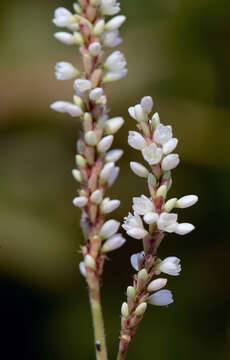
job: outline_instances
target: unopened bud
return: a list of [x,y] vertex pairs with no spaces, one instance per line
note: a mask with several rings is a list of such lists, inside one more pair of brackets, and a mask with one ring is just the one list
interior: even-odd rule
[[94,270],[96,269],[96,264],[95,260],[91,255],[87,254],[85,257],[84,262],[86,267],[88,267]]
[[128,305],[125,301],[122,305],[121,309],[121,313],[124,318],[127,318],[129,315],[129,310]]
[[132,286],[128,286],[127,291],[127,297],[131,299],[131,300],[135,300],[136,298],[136,292],[134,287]]
[[157,191],[156,196],[157,197],[161,197],[165,198],[167,193],[167,187],[166,185],[162,185],[162,187],[161,185]]
[[134,314],[137,316],[142,316],[146,310],[147,306],[147,303],[143,302],[144,303],[139,304],[136,309]]

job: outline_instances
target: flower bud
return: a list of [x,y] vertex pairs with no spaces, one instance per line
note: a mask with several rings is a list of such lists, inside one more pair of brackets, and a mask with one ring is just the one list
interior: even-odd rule
[[160,124],[160,118],[158,113],[154,113],[153,117],[152,115],[151,123],[153,130]]
[[106,164],[105,164],[100,173],[100,180],[105,181],[107,181],[111,175],[114,168],[114,162],[110,162]]
[[176,147],[178,143],[178,139],[177,138],[173,138],[167,142],[163,145],[163,154],[166,155],[170,153],[175,150]]
[[109,134],[114,134],[121,128],[124,123],[124,119],[121,117],[114,117],[116,118],[112,118],[106,121],[105,126],[105,133],[111,135]]
[[98,139],[96,133],[93,131],[88,131],[85,135],[85,140],[88,145],[92,146],[96,146],[98,142]]
[[137,150],[142,150],[145,146],[146,148],[146,142],[143,136],[139,133],[135,131],[129,131],[128,140],[128,144],[133,148]]
[[55,38],[61,42],[68,45],[73,45],[74,43],[74,36],[72,34],[65,32],[56,32],[54,35]]
[[145,167],[141,164],[137,162],[130,162],[130,167],[133,172],[138,176],[142,177],[147,178],[149,174],[149,172],[146,167]]
[[116,30],[123,24],[126,19],[126,17],[122,15],[119,15],[114,17],[106,23],[105,28],[106,31],[111,31]]
[[96,205],[100,204],[103,198],[101,190],[95,190],[91,195],[90,197],[90,201],[93,203],[98,204]]
[[103,89],[99,87],[98,87],[94,89],[90,91],[90,92],[89,96],[92,101],[96,101],[101,97],[103,93]]
[[148,113],[149,114],[152,110],[153,105],[153,101],[152,97],[148,96],[144,97],[143,97],[141,101],[141,105],[144,111]]
[[120,205],[120,201],[118,200],[111,200],[109,201],[105,204],[101,206],[101,213],[103,214],[107,214],[117,209]]
[[112,150],[107,153],[106,152],[105,161],[108,162],[115,162],[119,160],[122,156],[124,152],[123,150],[119,149],[116,149]]
[[174,169],[178,165],[180,161],[179,159],[179,155],[177,154],[170,154],[168,155],[163,159],[162,164],[162,170],[164,171],[168,171]]
[[111,147],[114,137],[113,135],[109,135],[104,137],[103,137],[98,144],[97,147],[98,152],[106,152]]
[[106,221],[103,225],[100,231],[100,234],[99,234],[102,239],[106,239],[112,236],[118,231],[120,224],[121,223],[115,220],[111,219],[111,220]]
[[102,248],[102,252],[105,253],[116,250],[117,249],[123,246],[126,241],[126,239],[122,237],[122,234],[115,234],[107,240],[104,244]]
[[163,278],[160,278],[153,280],[148,286],[147,290],[150,292],[159,290],[163,288],[167,283],[167,279]]
[[76,181],[79,181],[77,182],[82,183],[83,179],[80,171],[76,169],[73,169],[72,172],[72,174]]
[[170,211],[174,208],[177,201],[177,198],[173,198],[169,200],[165,203],[164,211],[168,212],[172,212]]
[[131,300],[135,300],[136,298],[136,292],[134,287],[132,286],[128,286],[127,291],[127,297],[131,299]]
[[85,167],[87,163],[84,157],[83,156],[78,154],[77,156],[76,154],[76,164],[80,167],[85,168]]
[[135,315],[140,317],[141,316],[144,314],[147,308],[147,304],[148,303],[144,302],[140,304],[139,304],[136,309],[134,313]]
[[156,193],[156,197],[161,197],[165,198],[167,194],[167,186],[165,185],[161,185],[163,186],[160,186]]
[[180,235],[185,235],[189,233],[195,229],[194,225],[193,225],[189,223],[182,223],[178,224],[174,232]]
[[55,67],[55,77],[56,75],[57,80],[68,80],[73,78],[79,75],[79,72],[71,63],[62,61],[64,62],[58,62]]
[[113,171],[112,169],[112,174],[110,176],[108,180],[108,186],[111,187],[115,182],[119,174],[120,168],[118,167],[114,167]]
[[86,277],[86,273],[85,264],[82,260],[79,264],[79,270],[83,277]]
[[122,305],[121,309],[121,313],[124,318],[127,318],[129,315],[129,310],[128,305],[125,301]]
[[178,276],[181,270],[180,259],[176,257],[172,256],[166,258],[158,264],[156,266],[156,270],[158,270],[166,274],[174,276]]
[[174,301],[172,295],[171,291],[167,290],[161,290],[157,292],[148,297],[148,303],[149,303],[156,306],[166,306],[170,304]]
[[92,35],[95,37],[99,37],[102,33],[104,30],[105,25],[105,21],[102,19],[98,21],[97,21],[95,26],[94,27]]
[[146,281],[148,277],[148,274],[146,269],[143,269],[139,271],[138,274],[138,280]]
[[101,44],[98,42],[94,42],[90,44],[88,48],[89,51],[92,56],[95,56],[99,55],[99,54],[101,50]]
[[134,106],[134,109],[136,120],[140,122],[143,121],[147,121],[147,116],[145,112],[140,104],[138,104]]
[[95,260],[91,255],[87,254],[84,259],[85,267],[88,267],[94,270],[96,269],[96,264]]
[[74,84],[74,88],[76,92],[84,92],[91,89],[91,84],[90,80],[78,79],[76,80],[75,80]]
[[192,206],[198,201],[198,197],[195,195],[188,195],[186,196],[185,196],[181,198],[175,203],[175,207],[178,208],[186,208]]
[[81,208],[85,206],[87,204],[88,200],[88,198],[84,196],[79,196],[81,197],[77,197],[73,199],[73,202],[74,206]]

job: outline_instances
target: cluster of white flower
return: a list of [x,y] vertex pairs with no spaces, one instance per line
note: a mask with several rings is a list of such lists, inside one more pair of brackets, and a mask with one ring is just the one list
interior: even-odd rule
[[[118,80],[124,77],[127,73],[125,56],[119,51],[115,51],[103,60],[105,47],[111,48],[120,44],[122,40],[119,35],[119,29],[126,19],[124,15],[116,15],[120,11],[120,7],[116,0],[92,0],[88,1],[80,0],[74,4],[74,13],[62,7],[56,8],[53,21],[56,26],[65,28],[69,30],[54,33],[55,38],[67,45],[77,45],[82,56],[84,72],[79,71],[75,66],[68,62],[62,61],[57,63],[55,67],[55,75],[58,80],[65,80],[74,79],[73,87],[75,92],[73,102],[63,101],[56,101],[50,106],[54,110],[61,113],[66,113],[73,117],[80,117],[83,123],[84,134],[77,143],[77,150],[76,161],[77,169],[73,169],[73,176],[81,185],[78,196],[74,198],[73,204],[82,209],[82,218],[83,230],[86,235],[88,243],[83,252],[84,260],[80,265],[81,274],[86,275],[86,267],[96,270],[96,264],[99,257],[106,253],[122,246],[126,240],[117,232],[121,223],[114,220],[105,221],[105,216],[119,207],[120,201],[104,197],[106,189],[114,183],[119,173],[119,168],[115,164],[123,154],[121,149],[110,150],[115,134],[125,122],[122,117],[109,118],[107,114],[107,100],[104,90],[104,83]],[[106,240],[104,244],[100,244],[98,251],[92,250],[95,237],[101,242]],[[114,15],[112,19],[108,20],[104,17]]]

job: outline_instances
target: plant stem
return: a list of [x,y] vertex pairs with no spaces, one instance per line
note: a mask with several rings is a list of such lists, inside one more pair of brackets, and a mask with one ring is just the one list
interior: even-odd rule
[[89,294],[93,323],[95,343],[96,353],[96,360],[107,360],[107,352],[105,336],[104,328],[104,324],[102,310],[100,294],[100,281],[94,272],[88,271],[87,274],[87,280],[89,287]]

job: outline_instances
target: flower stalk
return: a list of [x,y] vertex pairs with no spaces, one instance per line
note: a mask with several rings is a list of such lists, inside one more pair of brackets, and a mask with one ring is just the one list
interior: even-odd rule
[[66,113],[75,118],[80,118],[83,130],[81,137],[77,142],[76,169],[73,170],[73,176],[80,185],[77,196],[73,201],[74,205],[82,210],[81,225],[85,240],[85,244],[81,248],[84,259],[80,264],[80,271],[86,279],[88,287],[94,328],[96,355],[98,360],[107,360],[107,354],[100,296],[100,288],[102,281],[103,267],[107,252],[117,249],[124,244],[125,240],[121,234],[117,234],[120,224],[117,220],[106,220],[106,216],[116,209],[120,204],[120,200],[110,200],[105,194],[108,188],[114,184],[120,170],[115,164],[120,158],[124,152],[120,149],[109,151],[116,133],[124,123],[123,118],[117,117],[110,119],[108,115],[107,98],[104,92],[104,85],[109,82],[115,81],[124,77],[127,73],[125,56],[119,51],[115,51],[104,60],[105,47],[112,48],[120,44],[122,40],[119,36],[119,29],[125,20],[125,16],[118,15],[107,21],[107,16],[116,15],[120,10],[119,4],[114,0],[110,1],[100,0],[81,0],[74,4],[74,13],[62,7],[55,10],[53,22],[56,26],[66,28],[68,32],[62,31],[54,34],[55,38],[65,44],[78,46],[82,58],[83,72],[68,62],[60,62],[56,64],[55,71],[56,79],[61,80],[74,79],[73,87],[75,91],[72,102],[64,101],[57,101],[51,105],[52,110],[62,113]]

